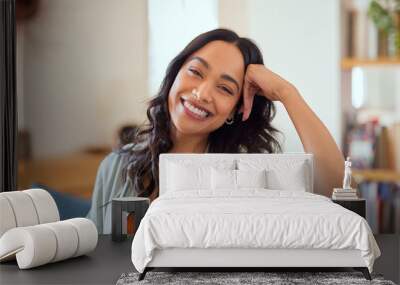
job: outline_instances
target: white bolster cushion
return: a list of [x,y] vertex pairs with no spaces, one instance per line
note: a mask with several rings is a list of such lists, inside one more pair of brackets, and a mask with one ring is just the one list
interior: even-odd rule
[[4,192],[0,193],[0,237],[7,231],[12,228],[17,227],[31,226],[46,223],[59,221],[60,218],[57,206],[51,195],[46,191],[42,189],[28,189],[30,190]]
[[36,210],[37,216],[38,214],[39,224],[55,222],[60,220],[58,209],[56,204],[52,196],[46,191],[42,189],[29,189],[22,192],[29,195],[33,202]]
[[26,269],[45,264],[51,262],[56,252],[57,246],[56,239],[53,232],[49,229],[40,225],[35,226],[21,227],[14,228],[6,232],[0,239],[0,261],[11,260],[16,257],[18,265],[20,269]]
[[17,227],[15,217],[10,203],[9,200],[2,196],[0,196],[0,237],[7,231],[10,229]]
[[95,249],[98,239],[98,234],[97,229],[95,225],[91,220],[84,218],[76,218],[72,219],[66,220],[68,222],[75,228],[78,233],[78,246],[76,251],[74,257],[82,255]]
[[7,231],[0,239],[0,261],[4,261],[12,259],[16,257],[18,265],[20,269],[26,269],[36,267],[47,263],[54,262],[85,254],[91,251],[96,247],[98,239],[98,233],[96,227],[91,220],[83,218],[77,218],[68,220],[51,223],[25,227],[18,227]]
[[37,214],[32,200],[29,195],[21,191],[15,191],[11,192],[2,192],[0,195],[8,200],[12,209],[14,218],[16,222],[16,226],[19,227],[30,226],[35,225],[39,223]]
[[63,222],[58,222],[45,224],[42,226],[49,228],[55,236],[57,244],[55,255],[52,260],[52,262],[56,262],[62,260],[67,259],[75,255],[78,248],[78,242],[79,240],[78,233],[75,229],[71,228],[71,223],[67,223],[62,221]]

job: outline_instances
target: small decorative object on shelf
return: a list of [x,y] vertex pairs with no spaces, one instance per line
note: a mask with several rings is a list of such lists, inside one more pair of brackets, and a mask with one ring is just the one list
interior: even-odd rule
[[334,188],[334,190],[332,194],[332,199],[335,200],[351,200],[358,199],[357,193],[356,189],[351,188],[351,176],[352,178],[351,164],[350,157],[347,157],[346,161],[345,162],[345,166],[343,184],[342,188]]
[[351,164],[350,157],[347,157],[346,161],[345,162],[345,167],[343,183],[343,189],[347,190],[351,190],[351,173],[352,175],[351,168]]

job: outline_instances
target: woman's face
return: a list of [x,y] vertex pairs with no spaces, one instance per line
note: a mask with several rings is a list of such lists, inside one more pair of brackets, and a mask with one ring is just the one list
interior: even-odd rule
[[[227,118],[232,116],[236,109],[235,107],[239,100],[243,83],[244,73],[244,63],[242,55],[239,49],[232,44],[222,41],[212,41],[191,55],[180,69],[170,90],[168,100],[168,106],[170,115],[176,130],[183,134],[207,135],[222,126]],[[192,95],[193,88],[197,90],[199,94],[198,98]]]

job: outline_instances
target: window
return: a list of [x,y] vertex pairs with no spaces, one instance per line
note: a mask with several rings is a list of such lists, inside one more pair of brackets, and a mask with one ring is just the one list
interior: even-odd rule
[[[165,73],[167,67],[169,63],[185,46],[189,42],[196,36],[201,33],[218,27],[218,0],[212,0],[192,1],[188,0],[149,0],[148,5],[149,33],[149,90],[151,96],[155,95],[158,90]],[[165,15],[171,15],[166,18]]]

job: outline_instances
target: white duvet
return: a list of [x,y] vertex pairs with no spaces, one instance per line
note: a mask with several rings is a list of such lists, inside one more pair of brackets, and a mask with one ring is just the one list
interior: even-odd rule
[[136,269],[141,273],[152,258],[155,249],[176,248],[263,248],[342,249],[358,249],[370,272],[372,271],[374,260],[380,256],[380,251],[365,219],[354,213],[334,203],[329,199],[323,196],[299,191],[284,191],[260,189],[243,189],[239,191],[224,191],[218,190],[218,193],[212,193],[193,191],[183,191],[168,193],[154,200],[140,224],[132,244],[132,261]]

